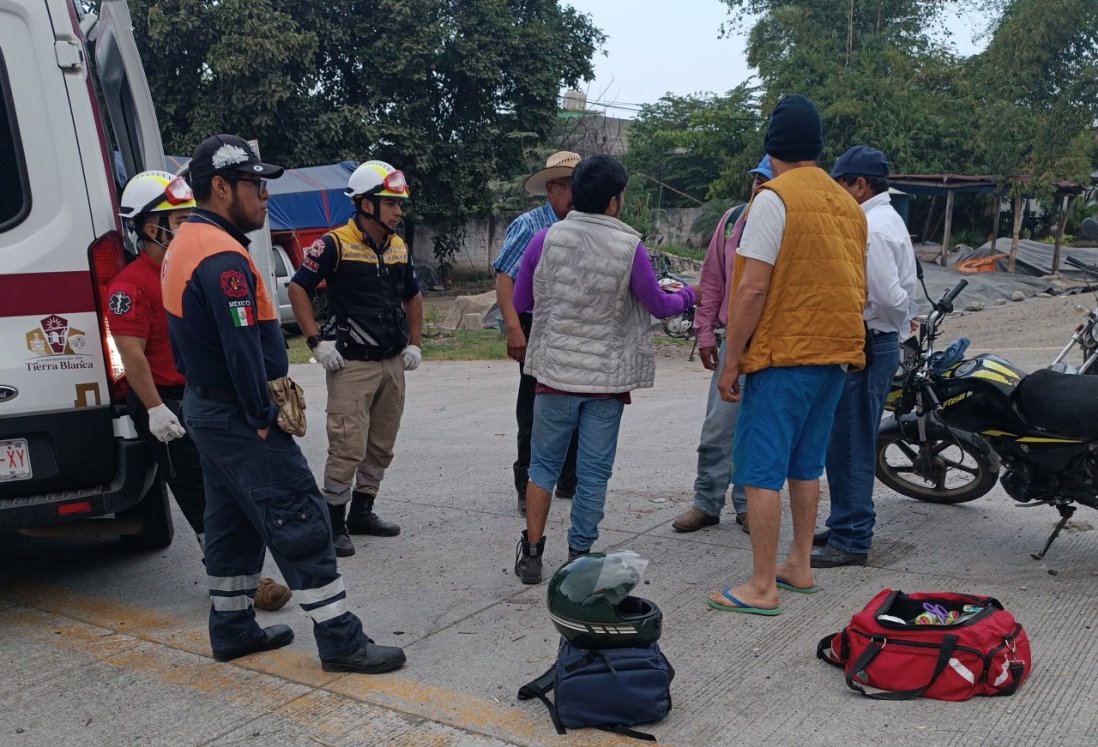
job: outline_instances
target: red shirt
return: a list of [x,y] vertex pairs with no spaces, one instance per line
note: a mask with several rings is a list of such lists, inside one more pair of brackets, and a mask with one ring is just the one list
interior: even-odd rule
[[108,325],[112,335],[134,337],[146,340],[145,355],[149,363],[155,384],[159,386],[184,386],[186,381],[176,368],[169,341],[167,317],[163,306],[159,265],[142,253],[121,272],[111,283],[108,294]]

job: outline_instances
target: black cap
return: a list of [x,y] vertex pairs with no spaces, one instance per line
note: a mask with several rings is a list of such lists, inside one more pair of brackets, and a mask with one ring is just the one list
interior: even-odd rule
[[253,174],[266,178],[278,178],[284,173],[283,167],[261,162],[252,147],[244,140],[238,136],[226,134],[217,134],[207,138],[198,145],[183,172],[191,181],[209,179],[216,175],[224,175],[230,172]]
[[840,156],[836,161],[830,174],[832,178],[838,178],[849,175],[854,176],[887,178],[889,171],[889,163],[882,152],[864,145],[859,145],[851,148]]
[[776,159],[787,162],[814,161],[818,159],[823,148],[822,122],[818,111],[813,103],[802,95],[794,94],[783,97],[776,106],[771,116],[766,135],[764,147],[766,153]]

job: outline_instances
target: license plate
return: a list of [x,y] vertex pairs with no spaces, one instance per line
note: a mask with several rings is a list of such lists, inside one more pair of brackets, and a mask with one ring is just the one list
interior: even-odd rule
[[32,478],[32,472],[27,443],[26,439],[9,439],[0,441],[0,482],[14,481]]

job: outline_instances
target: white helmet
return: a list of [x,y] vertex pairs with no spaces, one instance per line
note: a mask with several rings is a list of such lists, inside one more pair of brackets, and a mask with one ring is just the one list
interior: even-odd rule
[[129,181],[124,189],[120,199],[120,217],[133,222],[146,214],[194,208],[196,205],[191,188],[184,179],[165,171],[151,170],[137,174]]
[[350,177],[345,192],[352,200],[362,197],[392,197],[406,199],[410,197],[410,189],[403,173],[387,163],[379,160],[370,160],[357,167]]

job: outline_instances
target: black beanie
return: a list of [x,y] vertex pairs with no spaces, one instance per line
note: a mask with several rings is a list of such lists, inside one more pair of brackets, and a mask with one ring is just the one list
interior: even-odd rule
[[823,149],[822,122],[818,111],[813,103],[802,95],[794,94],[783,97],[774,108],[767,130],[764,146],[765,152],[774,158],[787,162],[814,161],[818,159]]

